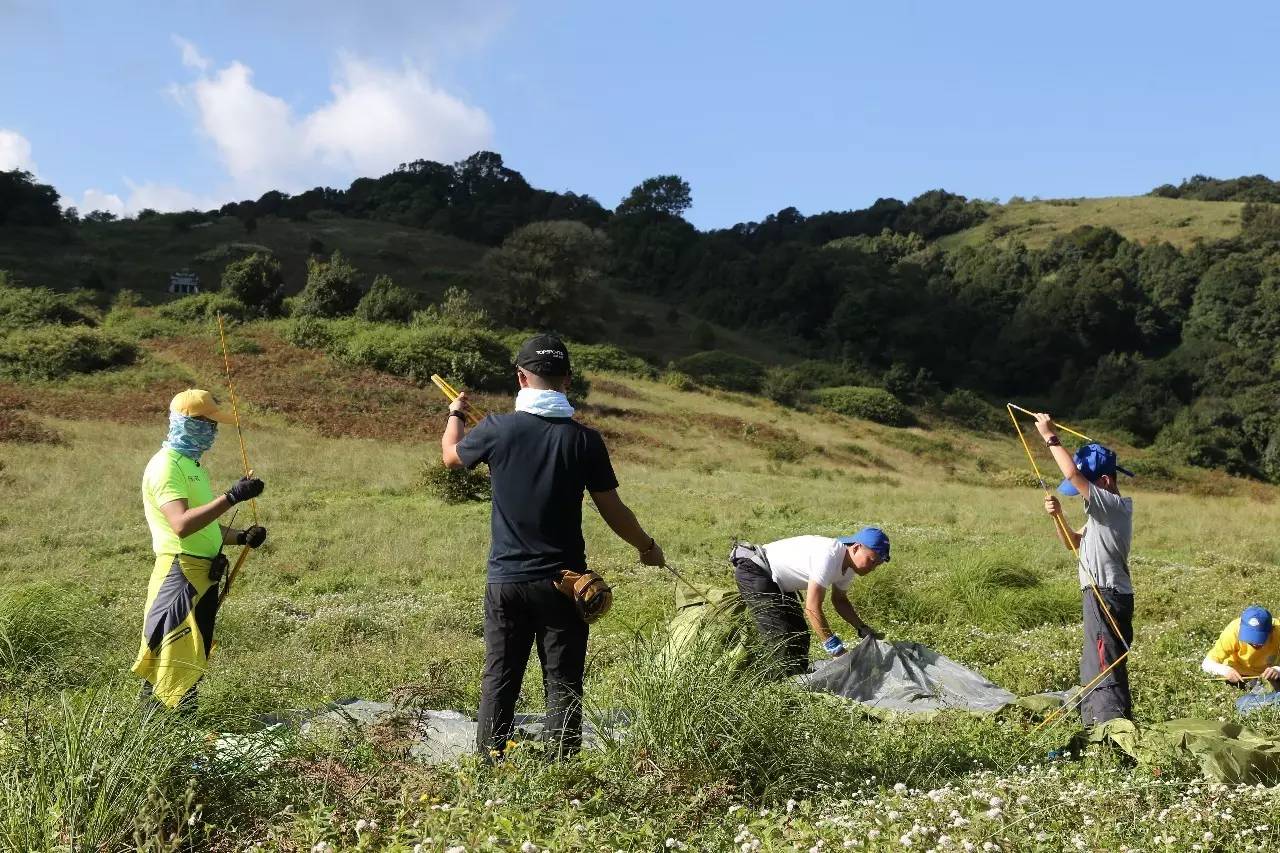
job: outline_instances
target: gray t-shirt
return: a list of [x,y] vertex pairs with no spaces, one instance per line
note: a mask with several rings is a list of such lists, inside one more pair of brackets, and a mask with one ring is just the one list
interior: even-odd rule
[[1087,589],[1092,581],[1100,588],[1110,588],[1119,593],[1133,594],[1128,565],[1128,558],[1132,537],[1132,498],[1123,497],[1095,486],[1090,488],[1084,502],[1087,519],[1079,549],[1079,581],[1082,589]]

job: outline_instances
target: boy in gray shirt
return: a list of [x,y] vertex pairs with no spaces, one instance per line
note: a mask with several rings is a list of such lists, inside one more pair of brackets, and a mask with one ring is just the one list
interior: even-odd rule
[[[1074,532],[1066,523],[1055,524],[1060,541],[1079,555],[1079,577],[1083,600],[1084,644],[1080,667],[1081,685],[1087,685],[1123,656],[1133,641],[1134,596],[1127,563],[1132,539],[1132,498],[1122,497],[1117,487],[1116,473],[1133,474],[1117,465],[1116,453],[1096,442],[1082,446],[1073,455],[1062,446],[1049,414],[1037,414],[1037,427],[1065,478],[1058,490],[1066,496],[1082,495],[1087,519],[1084,528]],[[1084,698],[1079,709],[1085,726],[1121,717],[1132,718],[1132,707],[1126,658],[1118,663]],[[1052,516],[1062,516],[1062,508],[1056,496],[1045,497],[1045,510]]]

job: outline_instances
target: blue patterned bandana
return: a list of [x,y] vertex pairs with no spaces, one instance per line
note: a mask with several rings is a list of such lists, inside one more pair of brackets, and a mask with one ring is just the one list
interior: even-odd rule
[[169,416],[169,434],[162,446],[175,451],[197,462],[205,451],[209,450],[215,440],[217,429],[217,423],[204,421],[177,413],[171,412]]

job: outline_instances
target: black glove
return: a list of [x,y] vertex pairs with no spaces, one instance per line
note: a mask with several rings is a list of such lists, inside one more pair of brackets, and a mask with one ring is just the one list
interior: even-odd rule
[[245,500],[249,500],[261,495],[266,485],[261,479],[242,477],[224,494],[228,501],[232,505]]
[[236,538],[237,544],[242,545],[246,545],[255,549],[261,546],[265,541],[267,537],[267,531],[265,527],[258,525],[254,525],[241,531]]

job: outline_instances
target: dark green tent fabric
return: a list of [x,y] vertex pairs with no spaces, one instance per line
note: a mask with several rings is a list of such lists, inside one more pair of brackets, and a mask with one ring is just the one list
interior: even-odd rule
[[1141,727],[1126,719],[1112,720],[1076,734],[1072,740],[1072,747],[1079,750],[1090,744],[1104,744],[1120,750],[1141,763],[1155,764],[1188,754],[1196,758],[1204,775],[1208,778],[1227,783],[1274,784],[1280,781],[1280,740],[1266,737],[1237,723],[1185,718]]

